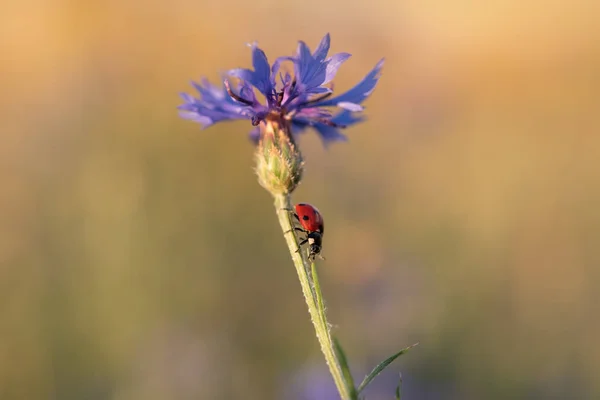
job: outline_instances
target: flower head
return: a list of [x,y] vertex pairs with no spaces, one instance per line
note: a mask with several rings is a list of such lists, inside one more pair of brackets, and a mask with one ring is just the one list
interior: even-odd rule
[[[251,44],[253,69],[236,69],[230,70],[221,87],[213,85],[205,79],[200,83],[191,82],[201,96],[197,98],[183,92],[184,103],[178,107],[183,118],[195,121],[206,127],[221,121],[247,119],[256,127],[249,135],[257,143],[262,133],[258,126],[272,121],[285,128],[293,141],[293,136],[308,127],[314,128],[326,144],[331,141],[346,140],[346,136],[339,130],[363,120],[359,114],[364,108],[360,105],[373,91],[379,78],[383,60],[381,60],[365,78],[350,90],[338,96],[333,96],[333,88],[330,84],[341,64],[351,56],[347,53],[340,53],[327,57],[330,45],[330,37],[327,33],[313,53],[305,43],[300,41],[295,55],[277,58],[271,66],[264,52],[255,44]],[[293,66],[293,76],[288,72],[284,72],[281,67],[283,62],[291,62]],[[265,102],[258,101],[255,90],[264,96]],[[228,77],[236,78],[240,81],[233,85]]]

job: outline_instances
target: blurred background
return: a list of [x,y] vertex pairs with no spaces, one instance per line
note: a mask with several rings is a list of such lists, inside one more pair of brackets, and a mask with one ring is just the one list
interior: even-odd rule
[[193,93],[189,82],[206,75],[215,84],[225,69],[252,66],[246,43],[257,40],[270,58],[293,53],[300,38],[313,49],[327,31],[332,34],[332,51],[353,53],[336,77],[336,92],[350,88],[385,56],[383,79],[366,105],[369,121],[346,131],[351,141],[324,148],[312,131],[299,139],[307,164],[305,177],[293,200],[317,205],[326,219],[321,280],[334,330],[344,345],[357,381],[384,357],[417,341],[421,344],[388,368],[366,393],[368,400],[392,399],[399,371],[403,377],[404,399],[600,399],[600,249],[600,30],[597,25],[600,3],[593,1],[502,1],[478,2],[433,0],[308,1],[74,1],[10,0],[2,4],[0,27],[0,399],[259,399],[324,400],[336,399],[269,196],[255,181],[248,122],[226,123],[200,132],[199,125],[178,118],[179,92]]

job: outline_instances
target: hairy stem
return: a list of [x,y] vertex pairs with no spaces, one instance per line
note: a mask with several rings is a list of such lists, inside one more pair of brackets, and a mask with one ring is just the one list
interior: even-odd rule
[[301,286],[308,308],[311,319],[315,329],[316,335],[330,371],[342,400],[353,400],[351,395],[352,391],[348,384],[345,380],[341,365],[336,354],[333,341],[330,332],[330,326],[326,317],[323,299],[319,286],[313,283],[312,274],[317,275],[314,266],[310,266],[306,256],[302,251],[297,252],[299,246],[297,237],[294,232],[290,213],[291,205],[289,195],[275,195],[275,205],[279,221],[285,237],[287,243],[295,266],[297,271]]

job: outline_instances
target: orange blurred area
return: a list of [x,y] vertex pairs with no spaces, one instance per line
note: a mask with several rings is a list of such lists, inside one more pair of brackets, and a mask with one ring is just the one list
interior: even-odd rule
[[314,132],[302,136],[299,142],[307,163],[304,179],[293,200],[317,205],[326,220],[321,280],[335,332],[344,345],[357,380],[376,363],[409,343],[422,343],[385,372],[366,394],[368,400],[392,399],[398,370],[403,372],[405,399],[466,399],[549,398],[594,399],[600,398],[600,317],[598,287],[600,280],[600,146],[600,3],[593,1],[514,1],[468,2],[375,0],[367,2],[183,1],[75,2],[30,0],[5,4],[0,17],[0,271],[0,399],[336,399],[316,388],[330,383],[269,195],[255,182],[249,122],[224,123],[205,130],[177,116],[178,92],[193,92],[189,82],[204,76],[216,83],[224,70],[252,65],[246,43],[258,41],[271,60],[295,51],[297,39],[314,48],[326,31],[332,34],[332,51],[353,53],[336,77],[336,92],[352,87],[383,57],[387,58],[379,85],[366,104],[367,122],[347,130],[350,141],[324,148]]

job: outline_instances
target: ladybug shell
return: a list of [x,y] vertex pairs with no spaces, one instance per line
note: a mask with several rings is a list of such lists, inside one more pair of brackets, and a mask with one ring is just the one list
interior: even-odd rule
[[324,223],[323,218],[319,211],[313,206],[309,204],[305,203],[300,203],[295,206],[295,210],[298,216],[300,223],[304,229],[310,232],[318,232],[322,235],[324,232]]

